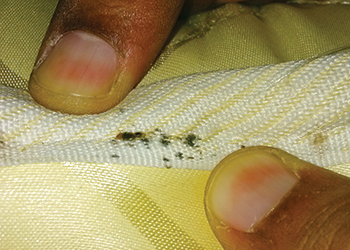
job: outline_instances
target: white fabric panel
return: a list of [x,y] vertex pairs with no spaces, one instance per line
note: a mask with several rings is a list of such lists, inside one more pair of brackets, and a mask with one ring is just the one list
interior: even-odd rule
[[[0,86],[0,101],[1,119],[0,123],[1,141],[0,165],[5,166],[28,163],[59,162],[77,162],[114,163],[158,167],[167,167],[210,170],[225,156],[243,146],[266,145],[280,148],[302,159],[324,167],[333,166],[350,166],[350,53],[347,51],[318,58],[252,68],[190,75],[138,87],[117,107],[103,114],[79,116],[62,114],[45,109],[34,102],[26,91]],[[124,132],[142,132],[142,137],[128,141],[116,139],[116,135]]]

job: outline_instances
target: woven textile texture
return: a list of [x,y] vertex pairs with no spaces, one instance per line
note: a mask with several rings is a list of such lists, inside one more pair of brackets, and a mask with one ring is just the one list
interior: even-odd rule
[[33,1],[5,1],[0,4],[1,23],[0,89],[0,249],[222,249],[211,231],[205,216],[203,201],[204,190],[209,173],[222,158],[243,146],[267,145],[280,148],[302,159],[350,177],[350,52],[346,49],[350,43],[350,13],[348,4],[302,5],[270,4],[259,9],[237,4],[227,5],[180,22],[178,30],[143,81],[121,104],[109,111],[98,115],[77,116],[62,114],[45,109],[34,102],[25,88],[37,51],[57,2]]

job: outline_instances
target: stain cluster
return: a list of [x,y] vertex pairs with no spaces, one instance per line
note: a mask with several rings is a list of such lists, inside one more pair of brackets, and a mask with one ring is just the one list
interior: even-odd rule
[[123,132],[119,133],[116,137],[116,139],[124,141],[132,141],[136,139],[140,139],[145,138],[146,135],[144,133],[140,132],[134,132],[136,133],[130,132]]
[[175,155],[175,157],[179,158],[181,161],[184,157],[182,152],[177,152]]
[[161,138],[160,138],[159,142],[166,147],[173,141],[178,140],[182,140],[184,144],[185,144],[191,147],[198,147],[197,143],[200,138],[194,134],[192,133],[191,133],[182,138],[180,137],[171,137],[164,134],[161,134]]
[[121,141],[128,142],[127,146],[128,145],[131,147],[135,146],[133,145],[135,144],[131,142],[134,142],[138,140],[143,142],[145,146],[149,149],[149,140],[144,132],[120,132],[113,140],[112,138],[112,143],[117,143],[117,141]]
[[167,147],[171,142],[168,136],[167,136],[163,134],[162,134],[160,139],[159,141],[163,146]]
[[[122,141],[127,142],[127,145],[134,146],[134,142],[139,141],[143,142],[147,149],[150,149],[149,144],[153,137],[163,146],[168,147],[172,143],[176,141],[181,141],[187,146],[193,148],[199,148],[198,141],[201,140],[196,134],[192,133],[187,134],[183,136],[174,136],[168,135],[162,132],[161,129],[155,129],[154,132],[148,132],[147,134],[143,132],[120,132],[112,141],[113,143],[117,143],[117,141]],[[171,156],[163,156],[162,160],[163,160],[166,168],[172,168],[169,165],[172,159],[176,159],[181,160],[186,159],[191,160],[196,159],[192,156],[185,156],[183,152],[178,152]],[[121,156],[114,154],[110,156],[113,158],[118,158]],[[203,152],[199,151],[200,155]]]
[[187,145],[191,147],[195,147],[197,142],[198,142],[199,139],[200,141],[199,136],[198,138],[195,134],[191,133],[193,134],[189,134],[185,137],[184,142]]

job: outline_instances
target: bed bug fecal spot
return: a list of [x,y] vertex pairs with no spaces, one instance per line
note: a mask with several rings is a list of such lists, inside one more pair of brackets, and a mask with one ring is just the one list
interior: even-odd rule
[[140,140],[146,144],[147,143],[149,143],[149,139],[147,138],[143,138]]
[[187,159],[192,160],[195,158],[191,156],[190,156],[188,157],[187,158]]
[[116,137],[116,139],[124,141],[131,141],[135,139],[136,137],[136,135],[134,133],[130,132],[123,132],[119,133]]
[[133,133],[126,132],[122,133],[122,140],[126,141],[130,141],[135,139],[136,137],[134,133]]
[[169,159],[165,157],[163,157],[163,161],[165,162],[169,162]]
[[192,134],[189,134],[185,137],[184,142],[187,145],[191,147],[195,147],[198,140],[200,140],[195,134],[191,133]]
[[166,147],[167,146],[171,143],[168,136],[164,135],[162,135],[159,141],[160,141],[160,143]]
[[119,133],[116,137],[116,139],[124,141],[132,141],[136,139],[141,139],[145,137],[145,134],[141,132],[123,132]]
[[180,158],[178,159],[183,159],[184,157],[183,158],[183,153],[179,152],[178,151],[175,155],[175,157]]
[[116,154],[111,155],[112,158],[120,158],[120,156]]
[[146,147],[148,150],[149,148],[149,139],[147,138],[142,138],[140,139]]
[[142,138],[143,137],[143,133],[141,132],[135,132],[136,139],[137,138]]

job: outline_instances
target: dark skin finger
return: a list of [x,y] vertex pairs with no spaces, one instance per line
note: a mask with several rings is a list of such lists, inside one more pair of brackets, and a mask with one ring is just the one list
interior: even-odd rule
[[[146,1],[124,1],[102,0],[98,1],[86,0],[64,0],[59,3],[40,50],[29,84],[30,93],[37,102],[51,109],[67,113],[77,114],[96,113],[106,111],[121,101],[135,86],[145,74],[166,40],[175,22],[183,4],[183,0],[167,1],[160,0]],[[107,64],[100,62],[98,55],[100,47],[107,47],[101,52]],[[97,68],[95,76],[84,77],[85,72],[90,72]],[[84,55],[89,53],[93,54],[84,58]],[[81,47],[85,50],[77,52]],[[96,83],[101,77],[102,81]]]
[[[144,76],[166,41],[177,19],[185,0],[157,0],[145,1],[137,0],[131,1],[109,0],[60,0],[39,52],[36,63],[29,82],[29,91],[33,98],[40,104],[50,109],[71,114],[93,114],[103,112],[117,105],[137,84]],[[213,4],[214,0],[199,1],[187,2],[187,8],[191,11],[200,11]]]
[[[320,250],[339,249],[350,249],[350,179],[346,177],[303,161],[281,150],[267,147],[254,147],[241,150],[230,155],[221,162],[213,172],[208,183],[205,201],[209,222],[215,234],[225,249],[241,249],[302,250],[316,249]],[[266,203],[270,209],[261,209]],[[224,201],[217,199],[216,196],[222,196]],[[243,186],[244,190],[239,189]],[[235,199],[239,196],[239,200]]]

